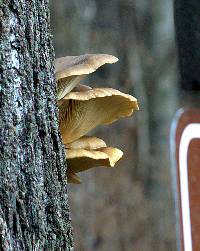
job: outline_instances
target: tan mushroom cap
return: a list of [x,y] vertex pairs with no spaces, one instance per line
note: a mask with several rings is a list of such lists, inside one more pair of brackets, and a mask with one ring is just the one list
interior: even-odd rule
[[107,150],[106,147],[98,150],[94,150],[76,149],[67,149],[66,153],[66,157],[68,165],[71,170],[76,173],[84,171],[94,167],[101,166],[114,167],[117,161],[118,161],[122,158],[123,154],[124,153],[120,150],[116,148],[109,147]]
[[84,136],[72,142],[65,145],[65,148],[74,149],[79,149],[94,150],[99,148],[106,147],[106,143],[101,139],[96,137],[90,136]]
[[74,56],[68,56],[59,58],[55,60],[55,68],[56,72],[57,88],[58,91],[57,96],[58,100],[62,98],[68,93],[87,75],[94,72],[95,71],[101,66],[108,63],[110,64],[114,63],[118,61],[118,58],[115,57],[111,55],[105,54],[84,54],[86,55]]
[[123,156],[123,152],[119,149],[111,147],[105,147],[98,149],[98,150],[105,153],[109,156],[110,166],[113,167],[115,166],[116,162],[118,162]]
[[55,61],[56,78],[57,80],[76,75],[83,75],[92,73],[101,66],[107,63],[111,64],[117,62],[118,58],[114,56],[107,54],[83,54],[85,55],[73,56],[69,56],[58,58]]
[[139,110],[137,99],[132,96],[111,88],[95,88],[87,91],[79,92],[71,92],[66,95],[63,100],[63,103],[60,107],[59,116],[60,128],[63,141],[64,144],[70,143],[84,135],[97,126],[112,123],[120,118],[124,117],[131,116],[134,110]]

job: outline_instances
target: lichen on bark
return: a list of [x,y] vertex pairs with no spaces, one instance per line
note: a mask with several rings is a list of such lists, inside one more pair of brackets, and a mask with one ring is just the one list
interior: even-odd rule
[[71,250],[73,245],[67,193],[66,176],[66,167],[64,161],[64,154],[58,127],[58,111],[56,102],[55,91],[54,66],[53,67],[54,53],[49,25],[49,3],[45,0],[4,0],[0,6],[0,126],[0,250]]

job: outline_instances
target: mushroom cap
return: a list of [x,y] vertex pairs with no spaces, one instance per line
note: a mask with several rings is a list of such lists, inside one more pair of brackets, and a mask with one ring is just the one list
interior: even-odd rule
[[65,153],[66,153],[66,157],[68,165],[71,170],[76,173],[84,171],[89,169],[95,167],[99,166],[114,167],[115,163],[121,159],[123,155],[122,151],[116,148],[109,147],[105,147],[97,150],[74,149],[67,149]]
[[65,148],[74,149],[79,149],[94,150],[99,148],[106,147],[106,143],[101,139],[96,137],[88,136],[84,136],[72,142],[65,145]]
[[85,55],[73,56],[69,56],[58,58],[55,60],[56,80],[62,79],[71,76],[84,75],[92,73],[98,69],[101,66],[107,63],[111,64],[117,62],[118,60],[119,59],[114,56],[106,54],[83,54]]
[[58,100],[61,99],[68,93],[87,75],[94,72],[97,69],[101,66],[107,63],[111,64],[117,62],[118,60],[119,59],[111,55],[105,54],[84,54],[86,55],[74,56],[68,56],[59,58],[55,60],[56,79],[57,81],[57,96]]
[[81,92],[71,92],[67,94],[64,98],[62,103],[59,109],[59,120],[61,133],[64,145],[65,144],[69,143],[79,138],[87,133],[94,128],[99,125],[103,125],[112,123],[122,117],[126,117],[131,115],[134,110],[139,110],[138,106],[137,99],[132,96],[111,88],[95,88],[90,90]]
[[123,157],[123,153],[120,149],[111,147],[103,147],[99,149],[98,150],[108,155],[109,157],[110,165],[108,166],[113,167],[114,167],[117,162]]

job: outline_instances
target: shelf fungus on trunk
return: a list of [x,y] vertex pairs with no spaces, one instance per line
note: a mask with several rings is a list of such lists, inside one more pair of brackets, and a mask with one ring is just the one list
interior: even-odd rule
[[107,147],[105,141],[96,137],[84,136],[90,131],[99,125],[103,125],[110,124],[121,118],[131,116],[135,110],[139,110],[137,99],[130,95],[111,88],[93,88],[80,84],[80,82],[86,75],[91,73],[101,66],[107,63],[114,63],[119,60],[113,56],[105,54],[84,54],[86,55],[63,57],[56,60],[56,69],[57,95],[59,110],[59,125],[63,143],[65,146],[66,159],[68,164],[67,178],[68,182],[75,183],[82,183],[77,173],[87,170],[96,166],[101,166],[112,167],[123,157],[123,152],[117,148]]
[[123,155],[122,151],[116,148],[108,147],[104,148],[101,148],[97,150],[74,149],[68,149],[66,153],[66,157],[68,161],[69,168],[75,172],[76,173],[84,171],[94,167],[101,166],[110,167],[114,167],[115,163],[121,159]]
[[69,56],[58,58],[55,61],[56,78],[57,84],[57,99],[59,100],[61,99],[68,93],[87,75],[94,72],[101,66],[105,64],[110,64],[114,63],[118,61],[118,58],[115,57],[111,55],[105,54],[84,54],[86,55],[74,56]]
[[100,125],[110,124],[114,122],[120,118],[125,117],[131,116],[134,110],[139,110],[136,98],[132,96],[111,88],[95,88],[87,91],[77,92],[71,92],[66,95],[63,99],[63,103],[60,107],[59,117],[60,129],[62,136],[63,143],[66,144],[74,141],[81,137],[97,126]]
[[90,136],[84,136],[76,140],[71,143],[65,144],[65,148],[68,149],[80,149],[95,150],[101,148],[106,147],[106,143],[101,139],[96,137]]
[[[80,182],[80,178],[75,174],[79,172],[80,172],[99,166],[110,167],[114,167],[116,163],[117,162],[121,159],[123,155],[122,151],[116,148],[111,147],[107,147],[105,142],[101,139],[100,139],[96,137],[84,136],[79,139],[71,143],[65,145],[66,150],[66,157],[68,164],[67,180],[71,183],[78,183]],[[77,182],[77,177],[79,178]]]

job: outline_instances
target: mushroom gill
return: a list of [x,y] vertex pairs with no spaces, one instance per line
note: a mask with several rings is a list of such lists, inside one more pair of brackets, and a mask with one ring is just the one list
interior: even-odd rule
[[63,98],[62,103],[59,108],[59,116],[60,130],[62,135],[62,139],[64,144],[70,143],[76,140],[84,135],[94,128],[99,125],[111,124],[120,118],[125,117],[131,116],[134,111],[139,109],[138,106],[137,99],[132,96],[111,88],[96,88],[80,92],[70,92]]

